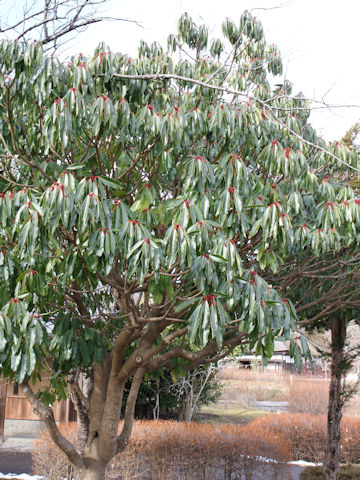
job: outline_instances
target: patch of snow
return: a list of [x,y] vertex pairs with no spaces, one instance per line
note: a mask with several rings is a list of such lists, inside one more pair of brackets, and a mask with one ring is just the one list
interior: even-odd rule
[[254,458],[259,461],[263,463],[273,463],[277,464],[278,463],[283,463],[281,464],[287,463],[288,465],[301,466],[299,467],[318,466],[322,466],[322,463],[317,463],[309,462],[302,460],[292,461],[286,462],[280,461],[266,457],[262,456],[258,456],[252,457],[246,456],[246,458]]
[[13,479],[26,480],[45,480],[45,477],[40,476],[36,475],[20,474],[4,474],[0,473],[0,480],[6,479],[9,480]]
[[[265,463],[282,463],[284,462],[279,462],[276,460],[267,457],[259,456],[255,456],[257,457],[252,457],[259,461]],[[248,456],[245,458],[253,458]]]
[[304,467],[313,466],[322,466],[322,463],[317,463],[309,462],[301,460],[297,460],[299,461],[294,461],[288,462],[288,464],[300,466]]

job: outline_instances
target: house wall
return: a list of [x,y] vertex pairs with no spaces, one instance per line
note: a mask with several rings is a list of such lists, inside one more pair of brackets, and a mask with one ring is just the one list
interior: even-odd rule
[[[19,395],[16,396],[12,395],[7,395],[6,402],[5,415],[5,419],[20,420],[39,420],[39,417],[34,413],[30,403],[28,401],[25,396]],[[52,406],[54,412],[54,416],[56,421],[62,422],[66,421],[66,401],[60,402],[55,402]]]
[[[8,383],[0,378],[0,439],[7,436],[19,436],[36,435],[46,428],[44,424],[34,412],[31,405],[23,394],[21,387],[14,382]],[[56,422],[61,423],[75,420],[76,416],[73,403],[69,399],[58,402],[54,402],[52,406]],[[36,384],[34,388],[37,390],[43,386],[46,386],[46,381],[41,384]]]

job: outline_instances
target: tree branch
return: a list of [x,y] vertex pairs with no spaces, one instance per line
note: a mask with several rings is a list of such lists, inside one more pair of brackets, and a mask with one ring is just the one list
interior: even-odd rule
[[[171,359],[179,357],[191,362],[191,366],[188,368],[204,363],[210,363],[216,361],[216,357],[219,359],[229,353],[227,348],[225,353],[221,352],[214,358],[205,358],[217,352],[219,348],[215,340],[213,340],[206,345],[203,349],[195,352],[187,350],[179,346],[149,361],[146,367],[146,371],[152,372],[166,365]],[[223,349],[227,347],[234,347],[240,344],[242,339],[247,337],[246,333],[241,332],[237,335],[224,341],[222,347]]]
[[83,468],[83,460],[72,444],[62,436],[56,424],[52,409],[47,406],[36,397],[31,388],[28,381],[24,381],[21,385],[25,396],[32,406],[34,411],[41,419],[45,424],[53,441],[65,454],[71,463],[78,468]]
[[140,388],[145,371],[145,369],[141,368],[136,373],[134,376],[126,404],[126,408],[124,418],[124,423],[123,428],[121,433],[117,439],[117,453],[119,453],[125,449],[128,444],[129,440],[132,430],[134,419],[134,415],[135,407],[139,389]]

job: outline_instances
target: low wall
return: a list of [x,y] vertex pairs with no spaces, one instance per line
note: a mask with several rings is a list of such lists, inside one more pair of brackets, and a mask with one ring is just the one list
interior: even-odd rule
[[19,437],[26,436],[36,436],[42,431],[46,430],[45,424],[40,420],[25,420],[5,419],[4,432],[4,437],[19,436]]

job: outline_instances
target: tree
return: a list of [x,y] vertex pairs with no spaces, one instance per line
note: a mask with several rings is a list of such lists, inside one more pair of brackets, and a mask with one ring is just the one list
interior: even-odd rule
[[[169,370],[157,371],[150,375],[146,375],[139,389],[135,411],[135,418],[145,418],[149,419],[170,418],[190,422],[194,412],[199,407],[216,401],[221,395],[222,386],[216,377],[217,368],[211,363],[209,367],[200,366],[192,370],[185,371],[183,376],[177,377]],[[123,405],[126,406],[127,396],[131,386],[131,381],[128,381],[124,390]],[[190,412],[190,419],[185,413]],[[190,408],[186,408],[187,404]]]
[[34,0],[29,3],[24,1],[22,10],[17,10],[14,14],[14,9],[12,5],[7,14],[4,13],[1,18],[0,31],[6,38],[15,38],[28,41],[32,40],[41,41],[46,50],[55,50],[71,39],[71,35],[78,34],[86,29],[90,25],[104,21],[111,21],[111,20],[136,22],[128,19],[108,17],[103,15],[99,11],[109,0]]
[[[135,418],[145,418],[150,419],[169,418],[190,421],[185,414],[187,404],[191,406],[191,417],[196,409],[202,405],[206,405],[216,401],[221,395],[222,386],[216,377],[217,368],[212,364],[208,367],[201,366],[192,370],[188,370],[183,376],[177,377],[169,370],[157,371],[150,375],[146,375],[139,389],[135,411]],[[124,389],[123,404],[125,407],[128,393],[131,387],[131,381],[128,381]]]
[[355,140],[356,140],[360,132],[360,122],[356,122],[345,134],[342,139],[343,144],[344,143],[349,147],[354,147],[356,148]]
[[[353,320],[360,324],[359,311],[360,306],[359,293],[359,266],[360,254],[356,246],[349,248],[343,248],[336,252],[331,252],[316,258],[306,247],[302,254],[297,256],[296,261],[289,262],[287,270],[284,266],[277,280],[281,282],[277,287],[292,300],[299,318],[299,326],[311,331],[316,329],[330,331],[330,347],[329,352],[331,371],[329,395],[327,430],[327,438],[323,466],[324,477],[328,480],[337,480],[339,475],[341,429],[340,425],[344,403],[354,392],[353,386],[347,384],[345,377],[358,353],[359,345],[347,346],[347,327],[349,322]],[[354,211],[346,198],[339,203],[339,197],[336,202],[342,206],[350,217]],[[337,207],[334,202],[334,212]],[[275,284],[277,279],[273,278]]]
[[167,387],[174,397],[177,398],[182,406],[181,419],[186,422],[191,422],[196,409],[205,404],[205,405],[217,400],[221,394],[221,387],[216,381],[215,375],[218,370],[214,364],[210,364],[207,368],[199,368],[187,371],[186,375],[178,378],[176,382]]
[[[282,74],[281,58],[277,47],[266,44],[261,24],[246,11],[237,26],[228,19],[223,24],[224,40],[215,39],[208,50],[208,31],[185,15],[179,20],[179,34],[169,36],[168,52],[156,44],[141,43],[137,59],[114,53],[101,43],[91,59],[79,55],[63,65],[55,56],[45,56],[41,43],[0,42],[1,173],[0,326],[0,360],[3,375],[18,382],[53,439],[79,473],[81,479],[103,479],[108,460],[125,449],[131,434],[136,400],[144,375],[168,367],[178,376],[195,367],[216,361],[246,342],[264,356],[272,356],[274,337],[291,338],[297,315],[291,302],[281,297],[260,272],[265,269],[275,271],[305,245],[318,255],[357,242],[359,205],[352,191],[326,179],[322,171],[331,164],[357,168],[357,156],[341,145],[325,146],[308,124],[309,104],[300,96],[291,97],[291,86],[288,82],[271,92],[268,76]],[[80,420],[78,446],[71,445],[59,432],[49,403],[70,389]],[[354,215],[350,220],[343,208],[335,211],[340,224],[338,235],[324,219],[333,212],[327,198],[345,193]],[[49,368],[52,372],[49,388],[36,394],[30,380],[39,378]],[[292,349],[298,364],[306,344],[304,337],[299,345],[292,339]],[[124,411],[121,407],[125,384],[132,380]],[[80,373],[86,377],[85,390],[79,381]],[[119,417],[125,421],[118,436]]]

